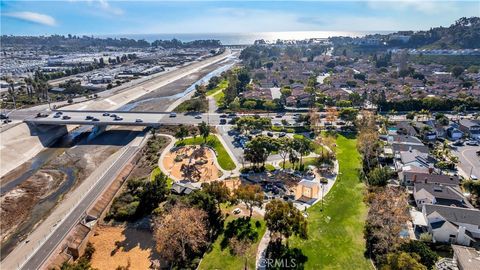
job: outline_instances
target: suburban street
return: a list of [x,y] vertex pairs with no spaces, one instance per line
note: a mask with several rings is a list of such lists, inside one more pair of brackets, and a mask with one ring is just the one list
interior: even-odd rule
[[480,178],[480,157],[475,153],[480,150],[480,146],[470,146],[466,145],[459,147],[451,152],[460,159],[458,165],[457,165],[463,174],[464,177],[468,179],[472,175]]

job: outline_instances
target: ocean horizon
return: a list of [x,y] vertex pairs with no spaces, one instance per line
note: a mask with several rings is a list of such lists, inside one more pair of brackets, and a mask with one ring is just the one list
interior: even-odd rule
[[209,39],[219,40],[224,45],[248,45],[253,44],[255,40],[263,39],[266,41],[273,42],[278,39],[285,40],[325,39],[335,36],[342,36],[359,37],[371,34],[385,34],[394,32],[392,31],[286,31],[284,32],[266,32],[244,33],[186,33],[142,34],[128,34],[96,35],[97,37],[108,38],[126,38],[140,40],[145,40],[149,42],[152,42],[156,40],[170,40],[175,38],[184,42]]

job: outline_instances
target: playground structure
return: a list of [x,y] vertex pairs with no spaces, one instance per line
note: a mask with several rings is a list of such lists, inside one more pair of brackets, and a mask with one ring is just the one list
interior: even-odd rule
[[187,180],[193,182],[206,182],[218,179],[222,174],[216,162],[216,156],[214,151],[208,147],[193,145],[188,145],[190,146],[175,147],[171,149],[163,158],[162,162],[164,167],[167,171],[165,173],[175,180]]

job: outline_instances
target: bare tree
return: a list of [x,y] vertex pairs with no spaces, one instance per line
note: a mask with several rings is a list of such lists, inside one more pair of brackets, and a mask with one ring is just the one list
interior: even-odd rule
[[186,207],[181,205],[177,205],[172,208],[170,212],[161,217],[157,218],[155,225],[155,237],[158,251],[164,258],[170,262],[186,262],[191,255],[198,252],[206,246],[208,233],[207,226],[207,215],[205,211],[195,208]]

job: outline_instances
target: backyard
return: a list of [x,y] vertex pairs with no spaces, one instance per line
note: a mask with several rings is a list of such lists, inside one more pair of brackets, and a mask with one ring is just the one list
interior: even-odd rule
[[[215,150],[217,154],[217,159],[218,163],[222,169],[227,170],[232,170],[236,168],[235,164],[226,150],[222,144],[219,140],[215,135],[209,135],[207,138],[207,144]],[[199,136],[194,138],[193,137],[178,141],[174,144],[177,146],[192,145],[200,145],[204,143],[203,137]]]
[[367,208],[363,201],[364,185],[359,178],[359,169],[361,165],[360,155],[356,149],[356,139],[347,135],[338,135],[337,141],[337,157],[340,168],[339,175],[335,184],[326,197],[323,211],[320,203],[308,209],[308,241],[293,237],[290,242],[290,246],[299,248],[309,258],[305,264],[305,269],[373,269],[368,259],[364,257],[365,245],[363,234]]

